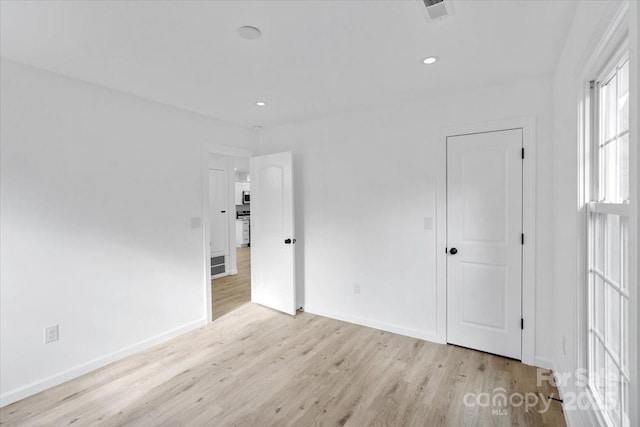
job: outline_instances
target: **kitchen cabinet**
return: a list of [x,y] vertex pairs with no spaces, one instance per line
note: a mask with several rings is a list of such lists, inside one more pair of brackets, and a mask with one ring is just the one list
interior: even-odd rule
[[250,220],[242,220],[238,219],[236,222],[236,247],[245,247],[249,246],[250,242]]

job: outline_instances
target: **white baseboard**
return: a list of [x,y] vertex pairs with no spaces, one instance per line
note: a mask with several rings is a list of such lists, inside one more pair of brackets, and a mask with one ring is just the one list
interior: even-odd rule
[[218,279],[229,276],[230,275],[234,275],[238,274],[238,270],[236,269],[232,270],[230,270],[226,272],[218,274],[218,275],[211,276],[212,279]]
[[553,362],[551,359],[543,357],[538,356],[534,356],[534,366],[546,369],[553,370]]
[[342,313],[324,310],[318,310],[311,306],[308,305],[304,307],[305,312],[321,316],[356,324],[410,337],[441,344],[446,344],[443,341],[438,339],[437,334],[415,329],[403,327],[387,323],[358,317]]
[[[567,427],[598,427],[606,425],[599,415],[593,409],[580,410],[573,408],[565,408],[563,403],[563,413]],[[568,394],[572,394],[576,392],[570,389],[567,385],[560,382],[557,386],[560,399],[564,401]],[[555,362],[552,362],[552,369],[554,373],[559,372],[556,368]],[[570,399],[573,401],[575,407],[575,399]]]
[[112,363],[132,354],[142,351],[155,345],[204,325],[208,322],[204,318],[170,330],[111,353],[105,355],[68,369],[61,372],[23,386],[0,395],[0,408],[52,387],[60,384]]

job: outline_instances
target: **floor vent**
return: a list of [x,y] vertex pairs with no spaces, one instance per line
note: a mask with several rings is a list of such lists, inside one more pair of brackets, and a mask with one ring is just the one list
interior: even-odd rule
[[226,272],[225,256],[223,254],[222,256],[212,257],[211,260],[211,276],[215,276]]
[[221,274],[225,272],[225,264],[217,266],[212,266],[211,273],[212,276],[215,276]]

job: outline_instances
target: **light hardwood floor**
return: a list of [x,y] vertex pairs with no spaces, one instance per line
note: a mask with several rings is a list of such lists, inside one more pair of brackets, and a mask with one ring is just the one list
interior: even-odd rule
[[250,285],[251,275],[250,271],[251,267],[250,247],[244,248],[237,248],[237,262],[238,274],[224,277],[219,279],[212,280],[213,320],[217,319],[236,309],[243,304],[251,301],[251,294]]
[[545,397],[555,392],[546,381],[540,388],[536,384],[536,369],[511,360],[454,346],[440,345],[305,313],[293,317],[247,302],[211,324],[81,377],[1,409],[0,415],[3,425],[31,425],[206,426],[337,425],[434,426],[438,425],[563,426],[564,420],[559,403],[553,401],[544,415],[537,412],[542,406],[525,411],[523,406],[508,408],[506,415],[493,414],[491,407],[465,407],[463,399],[466,392],[491,392],[500,386],[508,392],[539,393]]
[[464,406],[465,393],[491,393],[502,387],[506,393],[535,393],[546,402],[551,394],[557,396],[557,391],[547,382],[537,386],[536,369],[508,359],[454,346],[440,345],[305,313],[292,317],[249,303],[249,248],[238,250],[240,274],[213,282],[215,321],[211,324],[34,396],[0,409],[0,424],[10,426],[80,426],[95,425],[118,426],[271,426],[279,425],[376,426],[565,426],[560,403],[551,400],[548,412],[540,413],[543,403],[527,410],[522,406],[512,406],[501,412],[492,412],[496,407]]

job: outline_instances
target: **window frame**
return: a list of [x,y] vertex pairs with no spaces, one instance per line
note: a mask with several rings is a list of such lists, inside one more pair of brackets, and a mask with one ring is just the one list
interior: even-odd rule
[[[589,82],[588,97],[585,107],[585,118],[589,122],[584,134],[585,148],[583,161],[584,185],[584,197],[586,242],[584,281],[587,285],[586,294],[586,355],[587,381],[586,388],[607,425],[626,426],[622,408],[623,400],[621,377],[625,377],[627,383],[631,384],[631,367],[624,368],[622,347],[624,338],[624,330],[629,328],[631,303],[630,288],[624,290],[621,276],[620,283],[613,283],[604,271],[600,271],[594,267],[596,244],[593,237],[595,233],[595,215],[614,215],[627,220],[627,242],[630,241],[629,223],[631,216],[630,201],[633,195],[629,192],[629,199],[618,202],[609,201],[601,197],[600,187],[601,179],[600,159],[602,135],[600,125],[603,120],[600,98],[602,82],[609,83],[620,71],[625,62],[629,63],[629,42],[626,36],[609,58],[601,67],[596,79]],[[594,380],[595,352],[594,340],[598,340],[602,343],[605,371],[606,367],[607,354],[617,369],[618,381],[617,389],[620,419],[616,422],[612,419],[607,406],[601,397]],[[595,289],[594,276],[599,276],[603,287],[602,294],[606,296],[610,286],[618,295],[619,300],[618,350],[620,354],[614,354],[607,343],[607,308],[608,295],[602,300],[603,312],[603,331],[598,331],[595,316],[596,312],[594,295]],[[619,97],[616,88],[616,127],[614,140],[618,140],[625,133],[630,133],[631,125],[626,131],[620,132],[617,127],[619,122],[617,113]],[[624,324],[623,297],[627,299],[627,325]],[[622,248],[622,223],[620,220],[620,239],[618,243]],[[626,417],[631,417],[631,408],[627,407]],[[633,159],[629,158],[629,167],[633,166]],[[607,394],[606,389],[607,378],[605,376],[605,399]],[[623,261],[621,252],[619,256],[621,266]],[[605,243],[604,253],[606,257],[607,248]]]
[[[615,208],[622,204],[629,206],[629,199],[621,203],[612,202],[600,198],[600,179],[599,175],[600,147],[600,131],[599,124],[601,120],[601,116],[595,117],[595,114],[599,112],[598,106],[600,101],[600,92],[601,82],[608,82],[618,73],[620,65],[630,61],[628,38],[625,38],[618,46],[610,57],[603,65],[596,78],[590,82],[590,103],[589,120],[591,124],[590,134],[587,140],[589,147],[586,154],[590,155],[588,171],[586,171],[589,177],[589,185],[586,189],[585,199],[589,203],[594,203],[599,206],[610,205],[609,208],[610,213],[614,213]],[[617,215],[629,215],[628,209],[624,210],[621,209]],[[615,140],[623,136],[616,131]],[[630,132],[630,126],[624,133],[628,135]]]

